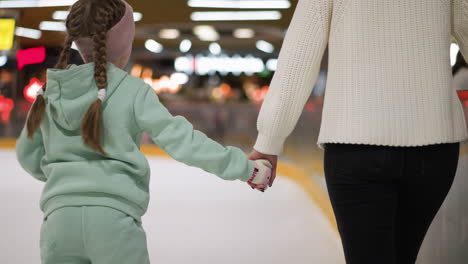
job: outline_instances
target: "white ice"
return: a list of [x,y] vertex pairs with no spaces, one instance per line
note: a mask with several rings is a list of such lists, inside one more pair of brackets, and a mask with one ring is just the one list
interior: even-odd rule
[[[152,172],[151,191],[152,200],[148,212],[143,219],[148,239],[148,246],[152,263],[157,264],[338,264],[345,263],[338,236],[319,209],[297,183],[280,176],[273,187],[265,193],[256,192],[241,182],[226,182],[198,169],[189,167],[175,161],[163,158],[149,158]],[[39,264],[39,233],[41,222],[41,213],[38,207],[38,201],[43,184],[35,180],[24,172],[18,164],[13,151],[0,151],[1,176],[0,193],[0,264]]]

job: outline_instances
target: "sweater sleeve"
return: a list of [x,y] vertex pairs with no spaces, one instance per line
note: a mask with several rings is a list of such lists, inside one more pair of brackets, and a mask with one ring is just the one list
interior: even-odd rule
[[248,160],[246,154],[238,148],[232,147],[225,147],[210,139],[203,133],[194,129],[191,123],[183,117],[179,116],[174,117],[169,112],[160,102],[153,89],[148,86],[146,86],[139,91],[134,104],[135,117],[138,125],[142,131],[146,132],[151,136],[155,143],[159,146],[172,157],[177,160],[190,166],[197,167],[205,171],[216,175],[225,180],[237,180],[248,181],[252,176],[254,169],[254,163]]
[[452,35],[456,40],[460,48],[460,50],[464,58],[468,61],[468,0],[454,0],[452,8]]
[[328,42],[329,28],[331,16],[331,5],[330,0],[299,0],[280,52],[277,70],[273,77],[270,89],[261,108],[257,124],[259,134],[254,149],[262,153],[276,155],[282,152],[285,140],[293,130],[311,93],[313,87],[318,77],[322,58]]
[[16,144],[16,155],[19,162],[22,167],[26,171],[38,180],[45,182],[48,181],[41,167],[41,161],[45,154],[45,148],[44,148],[41,130],[39,129],[33,134],[33,138],[29,139],[27,136],[27,131],[26,126],[22,131],[20,136]]

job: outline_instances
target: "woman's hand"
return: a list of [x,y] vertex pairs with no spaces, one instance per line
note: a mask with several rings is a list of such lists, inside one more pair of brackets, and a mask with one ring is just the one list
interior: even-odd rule
[[272,167],[272,170],[270,179],[268,185],[269,183],[269,187],[271,187],[276,177],[277,159],[279,158],[275,155],[270,155],[261,153],[254,150],[251,154],[250,153],[249,159],[254,161],[256,160],[263,159],[267,160],[271,163]]
[[246,182],[254,189],[256,189],[263,192],[268,189],[269,183],[272,177],[272,165],[268,160],[264,159],[260,159],[253,161],[255,165],[255,168],[251,178]]

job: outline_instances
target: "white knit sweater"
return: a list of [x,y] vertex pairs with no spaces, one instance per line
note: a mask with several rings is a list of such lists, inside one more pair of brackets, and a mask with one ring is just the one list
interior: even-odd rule
[[462,106],[453,87],[449,52],[452,36],[459,43],[463,55],[468,59],[468,0],[300,0],[280,52],[278,67],[259,115],[258,124],[259,135],[254,148],[261,153],[278,154],[282,152],[284,141],[294,128],[317,78],[324,51],[329,45],[329,69],[318,146],[323,149],[326,142],[398,146],[418,146],[441,143],[466,141],[468,135]]

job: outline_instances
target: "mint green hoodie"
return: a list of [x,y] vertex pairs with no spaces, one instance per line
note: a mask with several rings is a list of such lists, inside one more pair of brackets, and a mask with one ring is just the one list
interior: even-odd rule
[[139,221],[147,209],[149,198],[150,169],[147,160],[139,149],[143,132],[147,132],[160,147],[175,159],[188,165],[200,168],[225,180],[238,180],[246,181],[252,176],[255,166],[240,149],[232,147],[224,147],[210,139],[204,134],[196,130],[184,117],[173,117],[160,102],[153,89],[140,79],[131,76],[112,64],[108,64],[108,82],[107,95],[102,106],[103,117],[102,144],[107,156],[99,154],[83,143],[80,133],[80,123],[89,106],[97,97],[97,89],[94,79],[94,64],[90,63],[63,70],[48,70],[47,88],[44,94],[46,102],[46,114],[41,126],[34,135],[32,140],[27,138],[26,128],[23,130],[16,146],[17,158],[24,169],[37,179],[46,183],[41,198],[40,205],[46,216],[58,208],[69,206],[106,206],[120,210],[132,216]]

